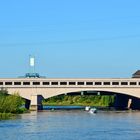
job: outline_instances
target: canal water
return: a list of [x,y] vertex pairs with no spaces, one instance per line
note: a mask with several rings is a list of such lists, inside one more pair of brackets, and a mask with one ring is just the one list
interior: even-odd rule
[[104,111],[100,111],[96,114],[91,114],[85,111],[81,110],[56,110],[54,111],[32,112],[30,113],[19,115],[14,119],[10,120],[0,121],[0,140],[140,140],[140,112],[124,112]]

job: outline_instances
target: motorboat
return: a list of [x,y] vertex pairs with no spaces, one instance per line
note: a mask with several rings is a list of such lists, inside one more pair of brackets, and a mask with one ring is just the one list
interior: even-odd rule
[[94,114],[98,113],[97,112],[97,109],[95,108],[90,108],[89,113]]
[[86,106],[85,109],[85,111],[89,111],[90,110],[90,106]]

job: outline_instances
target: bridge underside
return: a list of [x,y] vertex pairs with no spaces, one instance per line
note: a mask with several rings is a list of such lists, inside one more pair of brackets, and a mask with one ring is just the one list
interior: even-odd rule
[[116,109],[131,109],[136,110],[136,109],[140,110],[140,98],[139,98],[125,94],[113,92],[99,91],[81,91],[83,92],[68,93],[66,94],[69,95],[111,95],[109,96],[113,95],[115,99],[114,106],[112,106]]

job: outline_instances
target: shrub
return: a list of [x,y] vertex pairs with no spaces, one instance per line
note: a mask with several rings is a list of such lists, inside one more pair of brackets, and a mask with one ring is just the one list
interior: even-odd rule
[[17,94],[19,93],[14,93],[13,95],[5,96],[1,95],[0,100],[0,112],[3,113],[16,113],[22,105],[23,101],[22,98]]

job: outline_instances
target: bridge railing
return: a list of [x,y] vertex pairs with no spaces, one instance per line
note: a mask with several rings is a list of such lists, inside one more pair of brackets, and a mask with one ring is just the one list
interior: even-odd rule
[[26,79],[22,80],[16,79],[10,80],[6,79],[4,80],[0,80],[0,87],[9,88],[29,87],[30,88],[42,87],[46,88],[55,87],[140,87],[140,79],[87,79],[81,80],[83,79],[67,80],[63,80],[63,79],[58,80],[52,79],[54,80],[46,80],[48,79],[42,80],[37,80],[39,79],[32,80]]

